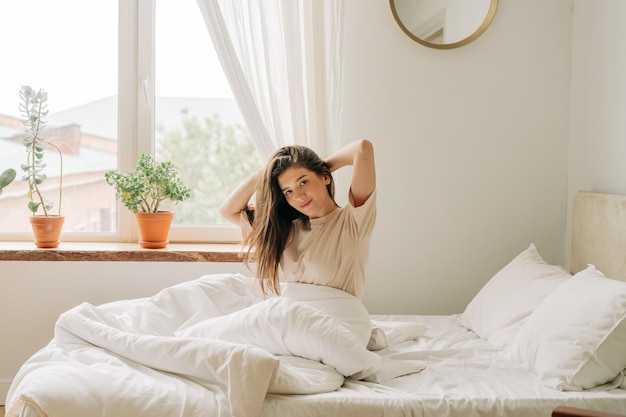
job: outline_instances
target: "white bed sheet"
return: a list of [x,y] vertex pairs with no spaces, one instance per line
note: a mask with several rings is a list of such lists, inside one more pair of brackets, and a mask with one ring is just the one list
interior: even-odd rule
[[552,409],[558,405],[563,405],[626,414],[626,390],[618,389],[603,391],[568,392],[558,391],[543,385],[537,376],[523,369],[509,359],[504,351],[491,345],[460,325],[459,315],[441,316],[371,316],[377,322],[413,322],[430,328],[418,341],[408,341],[380,351],[381,355],[399,359],[422,360],[426,368],[420,372],[396,378],[383,384],[378,384],[361,381],[347,381],[338,391],[310,396],[290,396],[268,395],[263,403],[262,416],[267,417],[291,416],[296,417],[340,416],[391,417],[401,416],[446,417],[485,417],[502,416],[513,417],[550,416]]

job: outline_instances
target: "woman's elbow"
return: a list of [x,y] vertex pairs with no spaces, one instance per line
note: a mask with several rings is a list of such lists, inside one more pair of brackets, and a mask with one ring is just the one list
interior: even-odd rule
[[358,141],[359,145],[359,151],[365,153],[373,153],[374,151],[373,143],[370,140],[366,139],[361,139]]
[[222,205],[219,209],[219,212],[222,218],[232,223],[236,224],[238,223],[239,213],[234,212],[231,207],[230,207],[226,205]]
[[361,159],[368,159],[373,158],[374,152],[374,147],[372,143],[372,142],[367,139],[361,139],[359,145],[359,155]]

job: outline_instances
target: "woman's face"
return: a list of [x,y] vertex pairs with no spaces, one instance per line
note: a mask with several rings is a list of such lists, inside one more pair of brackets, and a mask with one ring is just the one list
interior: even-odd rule
[[306,168],[299,166],[292,166],[283,171],[278,177],[278,183],[281,190],[289,205],[310,218],[315,218],[322,217],[328,214],[336,208],[336,204],[328,193],[327,186],[331,180],[328,175],[320,175]]

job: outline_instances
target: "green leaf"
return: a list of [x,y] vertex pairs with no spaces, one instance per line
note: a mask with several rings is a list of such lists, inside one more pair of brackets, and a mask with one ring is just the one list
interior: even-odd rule
[[15,170],[16,169],[9,168],[11,169],[7,169],[1,174],[0,175],[0,192],[1,192],[3,188],[10,184],[15,178],[17,174]]
[[37,212],[39,207],[41,203],[38,203],[33,201],[29,201],[28,204],[28,209],[34,214]]

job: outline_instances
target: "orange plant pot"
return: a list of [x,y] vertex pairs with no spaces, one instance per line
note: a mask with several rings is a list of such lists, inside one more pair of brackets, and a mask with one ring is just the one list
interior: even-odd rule
[[139,233],[139,244],[142,248],[153,249],[166,248],[169,242],[168,238],[171,225],[174,215],[174,213],[169,211],[161,211],[156,213],[148,213],[140,212],[136,214]]
[[35,239],[35,245],[39,248],[56,248],[60,243],[59,239],[64,221],[64,216],[31,216],[30,221]]

